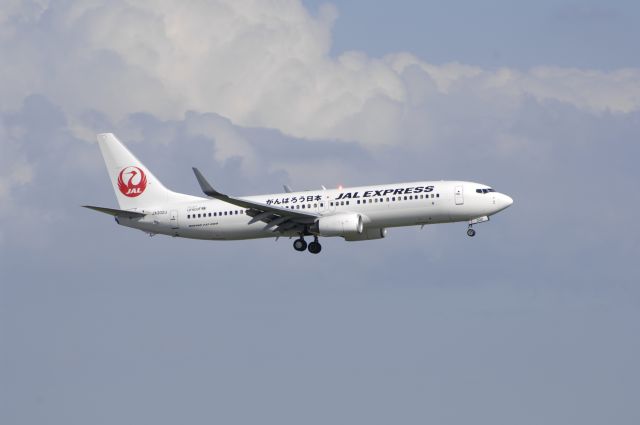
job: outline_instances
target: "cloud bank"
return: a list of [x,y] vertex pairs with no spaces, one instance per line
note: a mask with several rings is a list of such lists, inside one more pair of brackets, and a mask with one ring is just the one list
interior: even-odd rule
[[[354,50],[331,56],[331,27],[338,15],[336,7],[326,4],[313,14],[298,1],[208,1],[186,5],[168,1],[71,1],[10,2],[0,14],[0,98],[2,150],[0,178],[0,214],[16,216],[16,206],[28,204],[30,191],[37,191],[56,174],[62,183],[74,181],[80,172],[97,181],[103,177],[93,144],[96,131],[116,131],[127,143],[151,142],[174,154],[165,167],[186,166],[199,140],[223,183],[242,192],[239,181],[254,189],[256,179],[276,190],[284,180],[298,187],[316,187],[320,184],[361,183],[413,178],[494,178],[499,176],[483,167],[483,159],[528,173],[515,174],[518,184],[532,184],[542,177],[529,167],[534,160],[549,169],[544,178],[561,179],[560,186],[574,183],[574,178],[593,170],[578,162],[567,180],[560,165],[569,157],[617,155],[622,146],[633,149],[633,134],[637,132],[640,101],[640,69],[621,69],[608,72],[546,66],[523,71],[508,68],[488,69],[462,63],[432,64],[403,51],[379,59]],[[631,173],[627,158],[611,156],[612,174],[621,178]]]
[[[180,119],[187,111],[214,112],[232,120],[237,125],[278,129],[289,135],[302,138],[353,140],[368,145],[396,145],[438,125],[429,121],[429,107],[439,103],[439,98],[475,97],[489,110],[500,116],[520,107],[529,97],[541,102],[558,101],[590,113],[630,113],[640,107],[640,72],[634,68],[608,72],[548,67],[534,68],[526,72],[509,69],[490,70],[458,63],[432,65],[405,52],[377,59],[355,51],[330,57],[331,27],[338,14],[333,5],[322,6],[315,17],[296,0],[272,2],[252,1],[210,1],[183,5],[170,1],[72,1],[26,5],[18,3],[3,10],[0,53],[4,59],[0,104],[4,110],[14,108],[29,94],[43,94],[74,116],[89,110],[100,111],[116,122],[132,113],[145,112],[163,119]],[[422,138],[422,142],[437,143],[433,138]]]

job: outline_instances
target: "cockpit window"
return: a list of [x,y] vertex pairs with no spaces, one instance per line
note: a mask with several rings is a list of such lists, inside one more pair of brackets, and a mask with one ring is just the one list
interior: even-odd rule
[[495,192],[495,190],[491,188],[486,188],[488,189],[476,189],[476,193],[480,193],[484,194],[492,192]]

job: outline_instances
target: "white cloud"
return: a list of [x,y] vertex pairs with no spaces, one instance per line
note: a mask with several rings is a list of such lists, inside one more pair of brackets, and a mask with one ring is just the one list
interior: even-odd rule
[[233,125],[230,121],[214,114],[199,115],[193,114],[188,114],[185,121],[186,127],[186,133],[190,136],[202,136],[212,138],[215,142],[215,159],[222,163],[234,157],[242,158],[242,169],[246,175],[253,176],[258,169],[255,154],[249,142],[238,132],[238,128]]
[[[347,52],[336,58],[330,56],[331,26],[337,15],[335,8],[326,5],[315,18],[297,0],[267,1],[218,1],[183,3],[170,1],[115,1],[75,1],[47,4],[45,9],[14,4],[14,12],[22,8],[20,20],[5,10],[0,52],[4,60],[0,103],[4,109],[13,107],[31,93],[43,93],[73,116],[89,108],[106,113],[115,121],[135,112],[147,112],[160,118],[181,119],[187,111],[215,112],[241,125],[275,128],[296,137],[355,140],[373,146],[415,139],[415,130],[426,136],[434,131],[423,107],[439,102],[442,97],[476,97],[485,101],[487,110],[495,106],[495,99],[512,108],[530,97],[540,100],[558,100],[590,112],[609,111],[627,113],[640,107],[640,70],[632,69],[607,72],[546,67],[535,68],[525,72],[509,69],[488,70],[458,63],[434,65],[402,52],[383,58],[372,58],[360,52]],[[423,72],[406,72],[414,66]]]

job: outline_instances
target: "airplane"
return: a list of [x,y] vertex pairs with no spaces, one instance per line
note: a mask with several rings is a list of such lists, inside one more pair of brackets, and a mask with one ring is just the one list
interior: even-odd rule
[[[114,216],[119,225],[141,230],[151,235],[162,234],[174,237],[209,240],[239,240],[282,237],[295,238],[293,246],[296,251],[318,254],[322,248],[318,237],[341,237],[348,241],[365,241],[385,238],[389,227],[411,226],[458,222],[467,222],[467,236],[475,237],[474,225],[489,221],[489,217],[512,205],[512,198],[484,184],[465,181],[426,181],[331,189],[293,191],[286,185],[284,193],[237,197],[225,194],[213,188],[197,167],[193,171],[201,189],[207,198],[174,192],[168,189],[110,132],[97,135],[99,146],[119,204],[119,209],[85,205],[84,207]],[[305,237],[312,237],[313,241],[307,244]]]

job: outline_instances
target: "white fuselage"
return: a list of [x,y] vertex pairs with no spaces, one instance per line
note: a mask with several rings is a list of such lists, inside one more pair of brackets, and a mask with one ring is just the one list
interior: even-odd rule
[[[241,198],[249,201],[326,216],[338,214],[358,213],[362,218],[365,229],[382,229],[390,227],[421,225],[452,222],[469,221],[490,216],[510,206],[513,201],[507,195],[493,191],[490,187],[478,183],[459,181],[424,181],[417,182],[335,189],[329,189],[251,196]],[[246,209],[220,200],[186,196],[182,200],[135,210],[147,214],[143,219],[118,218],[119,224],[150,233],[197,239],[218,240],[235,240],[298,235],[294,232],[275,232],[261,221],[250,223],[253,218],[246,214]]]

